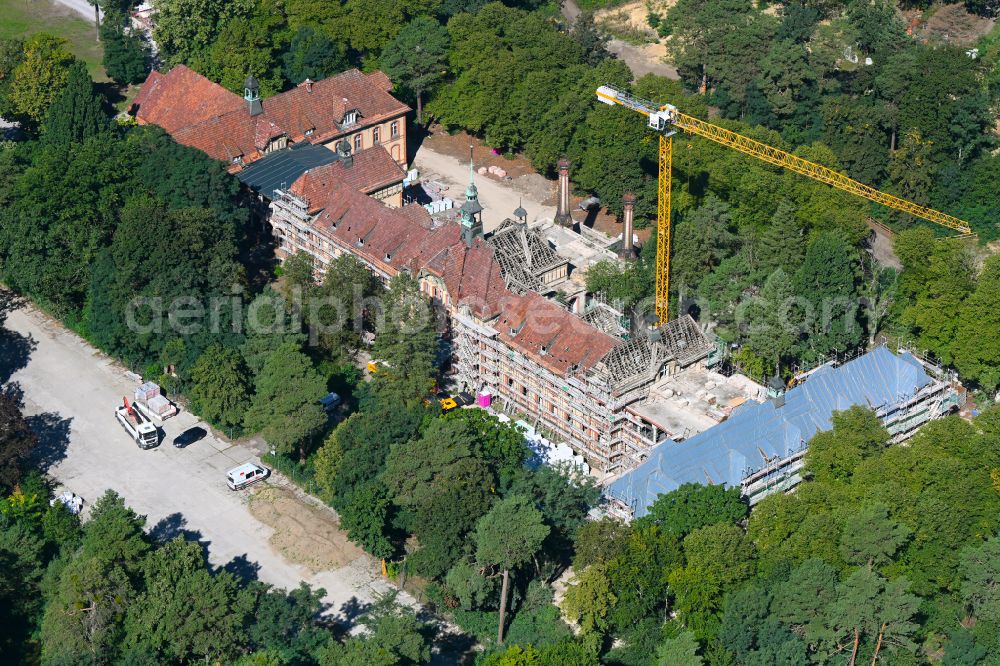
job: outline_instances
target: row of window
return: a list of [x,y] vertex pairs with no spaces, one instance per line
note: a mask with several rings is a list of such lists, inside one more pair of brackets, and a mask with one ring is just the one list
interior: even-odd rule
[[[372,128],[372,145],[378,145],[381,140],[381,126],[376,126]],[[360,132],[354,136],[354,149],[356,153],[363,149],[363,132]],[[392,121],[390,124],[390,139],[396,139],[399,135],[399,121]]]

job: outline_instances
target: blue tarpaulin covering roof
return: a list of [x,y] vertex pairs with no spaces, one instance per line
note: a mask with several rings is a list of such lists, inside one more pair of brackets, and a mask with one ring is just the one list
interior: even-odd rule
[[764,466],[763,452],[769,459],[785,458],[802,449],[816,432],[832,429],[832,412],[845,410],[855,405],[877,408],[902,402],[932,381],[918,361],[908,353],[894,354],[882,346],[838,367],[824,366],[816,371],[803,383],[786,392],[783,406],[778,407],[773,400],[762,404],[747,403],[736,409],[729,419],[680,443],[668,440],[654,447],[643,464],[624,475],[609,486],[608,494],[635,507],[635,517],[643,516],[659,494],[668,492],[687,482],[738,487],[746,476]]

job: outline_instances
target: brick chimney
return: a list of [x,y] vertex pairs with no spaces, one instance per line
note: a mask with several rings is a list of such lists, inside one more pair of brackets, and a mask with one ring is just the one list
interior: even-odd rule
[[561,226],[572,227],[574,222],[570,214],[569,171],[570,163],[568,159],[564,158],[559,160],[558,165],[558,198],[557,209],[554,221]]
[[622,243],[618,251],[618,256],[623,259],[633,259],[636,255],[633,245],[634,212],[634,208],[636,201],[636,195],[630,192],[626,192],[623,197],[623,234]]

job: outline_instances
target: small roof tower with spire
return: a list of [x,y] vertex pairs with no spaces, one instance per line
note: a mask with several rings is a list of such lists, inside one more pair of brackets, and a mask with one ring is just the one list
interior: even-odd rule
[[460,206],[462,233],[467,245],[471,246],[475,237],[483,235],[483,229],[481,215],[483,209],[478,199],[478,191],[474,179],[474,166],[472,156],[472,148],[470,145],[470,180],[465,192],[466,201]]

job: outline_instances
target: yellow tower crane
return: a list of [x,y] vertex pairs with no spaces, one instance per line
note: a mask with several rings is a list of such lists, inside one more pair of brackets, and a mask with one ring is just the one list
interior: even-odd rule
[[809,161],[761,142],[680,112],[672,105],[659,105],[636,97],[614,86],[604,85],[597,89],[598,100],[609,105],[620,105],[647,116],[648,126],[659,134],[659,163],[658,186],[655,308],[659,326],[668,322],[672,141],[672,136],[679,130],[708,139],[774,165],[785,168],[852,194],[968,235],[972,233],[970,225],[963,220],[878,190],[848,177],[834,170]]

